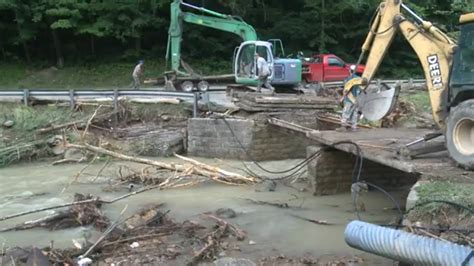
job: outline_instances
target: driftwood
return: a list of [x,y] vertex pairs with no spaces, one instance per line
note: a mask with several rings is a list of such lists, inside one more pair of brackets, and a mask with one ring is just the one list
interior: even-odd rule
[[[81,124],[87,125],[87,123],[90,118],[85,118],[62,124],[57,125],[53,125],[48,127],[37,129],[36,132],[38,134],[43,134],[62,129]],[[104,119],[116,113],[117,112],[109,112],[104,114],[98,115],[93,117],[93,120],[102,119]]]
[[103,200],[99,198],[92,198],[80,201],[75,201],[75,202],[58,205],[27,211],[6,216],[0,218],[0,221],[11,219],[18,217],[49,210],[57,209],[61,208],[87,204],[111,204],[123,199],[154,189],[160,188],[160,185],[145,187],[139,190],[120,196],[115,198],[111,200]]
[[[203,176],[213,181],[230,185],[253,184],[258,182],[257,178],[244,176],[242,175],[224,170],[217,167],[211,166],[183,156],[177,155],[175,156],[177,157],[191,164],[192,165],[188,165],[169,163],[164,163],[159,161],[126,155],[105,149],[101,147],[95,146],[86,143],[82,145],[74,144],[67,144],[68,147],[91,151],[95,153],[100,153],[123,160],[145,164],[172,171],[182,173],[187,176],[192,175],[196,175]],[[173,181],[181,181],[181,179],[177,180],[171,180],[174,178],[169,178],[161,184],[163,188],[167,188],[169,184],[173,184]],[[191,185],[195,183],[192,181],[184,184]]]
[[333,224],[326,222],[328,221],[322,220],[318,220],[306,218],[301,216],[295,215],[292,214],[291,216],[296,218],[299,219],[316,224],[321,225],[331,225]]
[[246,238],[246,232],[236,226],[222,219],[212,215],[207,214],[206,216],[211,219],[215,220],[219,225],[228,227],[240,242]]
[[261,205],[265,205],[272,206],[280,208],[290,208],[290,206],[286,203],[277,203],[262,201],[250,199],[244,199],[254,204]]
[[229,224],[227,223],[221,223],[223,224],[219,224],[219,226],[217,230],[211,233],[207,236],[207,241],[204,247],[197,252],[193,257],[190,262],[187,263],[188,266],[191,266],[196,265],[204,258],[212,254],[212,252],[218,245],[220,240],[225,234],[228,229]]
[[119,217],[117,219],[114,223],[110,225],[107,229],[97,241],[84,253],[81,257],[85,258],[86,257],[103,241],[107,238],[112,231],[119,225],[125,221],[121,219],[123,214],[127,208],[127,206],[125,206],[122,210]]
[[[96,198],[92,198],[92,195],[84,196],[80,194],[75,194],[75,202],[68,204],[59,205],[62,207],[69,206],[70,208],[66,210],[35,220],[25,222],[9,228],[1,229],[0,232],[31,229],[37,227],[45,227],[53,230],[73,227],[76,226],[93,224],[97,228],[101,229],[107,226],[108,222],[108,219],[104,217],[100,209],[102,203]],[[0,220],[5,220],[36,212],[52,209],[50,206],[49,208],[43,208],[39,210],[20,213],[15,215],[4,217]]]

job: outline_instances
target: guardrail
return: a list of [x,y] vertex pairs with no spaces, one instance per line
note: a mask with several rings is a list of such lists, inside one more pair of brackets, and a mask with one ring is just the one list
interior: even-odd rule
[[175,97],[192,99],[193,105],[193,117],[198,117],[198,102],[201,96],[202,92],[180,92],[158,91],[147,91],[125,90],[115,90],[93,91],[76,90],[62,91],[34,90],[23,89],[25,90],[9,91],[0,91],[0,99],[6,97],[19,97],[25,105],[28,105],[29,97],[55,97],[59,100],[65,100],[70,102],[71,108],[74,108],[77,99],[83,98],[86,99],[101,97],[110,97],[113,104],[114,111],[117,111],[118,107],[118,101],[120,96],[137,97]]

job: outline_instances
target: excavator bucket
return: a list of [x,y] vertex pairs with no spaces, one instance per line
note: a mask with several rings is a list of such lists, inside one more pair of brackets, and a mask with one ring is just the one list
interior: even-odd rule
[[390,113],[393,109],[395,105],[398,95],[400,88],[399,86],[391,87],[384,83],[382,83],[381,87],[377,88],[369,88],[363,92],[358,96],[357,101],[359,109],[362,114],[364,118],[370,121],[377,121],[383,118]]

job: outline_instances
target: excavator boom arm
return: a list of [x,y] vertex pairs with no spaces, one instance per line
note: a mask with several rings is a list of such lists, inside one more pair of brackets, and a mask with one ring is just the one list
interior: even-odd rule
[[[448,90],[449,72],[452,62],[452,58],[456,44],[445,34],[429,22],[423,20],[407,7],[402,4],[401,0],[385,0],[379,7],[370,31],[362,48],[362,53],[359,59],[360,62],[366,53],[368,53],[365,70],[361,78],[358,82],[364,90],[373,78],[390,46],[397,31],[399,30],[410,44],[416,53],[421,63],[427,83],[433,113],[433,117],[437,125],[441,128],[445,128],[445,119],[448,114]],[[401,13],[401,9],[407,11],[417,22],[417,24],[405,18]],[[351,88],[345,88],[346,91]]]
[[[180,73],[185,74],[179,70],[181,63],[181,45],[183,33],[182,23],[185,22],[211,28],[236,34],[245,41],[257,41],[257,35],[255,29],[250,25],[243,21],[232,16],[218,13],[214,11],[184,3],[179,0],[175,0],[171,5],[171,20],[169,30],[168,43],[166,57],[167,61],[171,59],[171,70]],[[183,5],[207,14],[209,15],[200,15],[188,12],[183,12],[179,6]]]

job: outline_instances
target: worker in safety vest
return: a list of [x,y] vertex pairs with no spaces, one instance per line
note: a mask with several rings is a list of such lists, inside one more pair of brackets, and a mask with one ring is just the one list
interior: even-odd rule
[[255,54],[257,69],[257,73],[258,81],[257,92],[261,92],[262,85],[264,88],[271,90],[272,94],[274,93],[274,88],[271,86],[269,78],[271,75],[270,69],[268,64],[266,60],[261,56],[257,53]]
[[357,131],[357,125],[359,117],[359,112],[357,104],[357,97],[361,94],[361,90],[359,86],[346,86],[352,79],[359,77],[356,73],[356,65],[351,65],[349,70],[350,76],[344,80],[344,89],[343,94],[339,102],[343,105],[343,109],[341,119],[341,127],[336,130],[339,131]]

